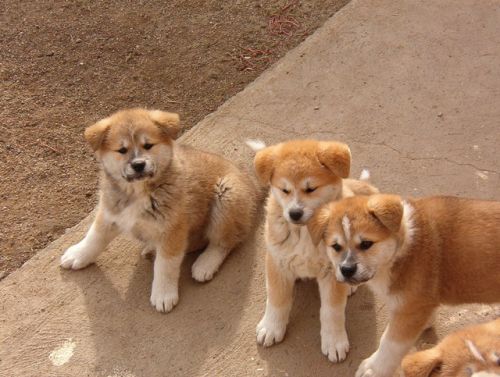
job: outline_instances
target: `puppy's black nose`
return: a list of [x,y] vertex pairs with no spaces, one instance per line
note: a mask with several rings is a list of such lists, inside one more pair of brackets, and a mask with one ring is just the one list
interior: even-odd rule
[[353,276],[356,273],[357,267],[356,263],[351,265],[342,265],[340,268],[341,272],[344,277],[349,278]]
[[289,211],[289,215],[292,220],[297,221],[301,218],[303,214],[303,210],[301,209],[293,209]]
[[143,161],[133,161],[131,164],[131,165],[134,170],[135,171],[139,173],[144,171],[144,170],[146,163]]

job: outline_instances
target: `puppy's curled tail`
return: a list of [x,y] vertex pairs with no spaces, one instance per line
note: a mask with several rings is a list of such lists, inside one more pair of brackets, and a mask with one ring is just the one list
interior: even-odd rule
[[265,148],[266,148],[266,144],[261,140],[257,139],[248,139],[244,142],[255,152],[257,152]]
[[[263,200],[267,194],[268,192],[268,186],[263,184],[257,178],[255,174],[252,174],[252,178],[258,193],[259,200]],[[252,151],[256,153],[266,148],[266,144],[261,140],[257,139],[246,139],[245,143]]]
[[347,179],[349,186],[353,192],[357,195],[371,195],[379,193],[379,191],[376,187],[372,185],[370,181],[371,177],[370,173],[367,169],[363,169],[358,180],[354,179]]

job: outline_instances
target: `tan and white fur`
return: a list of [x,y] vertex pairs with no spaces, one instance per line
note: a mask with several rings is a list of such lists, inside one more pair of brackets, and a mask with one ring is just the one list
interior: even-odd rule
[[67,249],[61,259],[62,268],[81,269],[96,261],[97,257],[119,233],[128,233],[143,242],[146,250],[156,250],[152,288],[150,302],[158,311],[169,312],[178,302],[178,283],[181,263],[186,252],[207,247],[192,266],[192,275],[195,280],[202,282],[212,279],[229,252],[242,242],[251,231],[256,205],[256,189],[249,177],[228,161],[217,155],[197,150],[174,141],[180,129],[178,114],[154,110],[132,109],[118,112],[85,129],[85,136],[101,164],[100,195],[95,220],[83,240]]
[[386,302],[390,316],[389,323],[382,336],[378,350],[360,364],[355,377],[391,377],[398,367],[402,359],[431,320],[435,309],[441,304],[490,303],[500,301],[500,281],[498,273],[500,269],[500,202],[465,199],[450,197],[432,197],[405,201],[398,195],[380,195],[360,196],[330,203],[318,212],[308,225],[314,240],[322,246],[335,266],[335,273],[339,281],[354,284],[365,283]]
[[268,147],[255,142],[248,144],[258,151],[255,158],[255,169],[262,184],[270,185],[271,191],[267,201],[267,212],[265,228],[265,236],[267,248],[266,259],[266,277],[267,297],[265,314],[257,326],[257,342],[265,346],[270,346],[283,340],[288,322],[293,299],[294,282],[298,279],[309,278],[317,280],[321,299],[320,319],[321,323],[321,343],[322,351],[332,363],[345,359],[349,348],[349,344],[345,328],[345,306],[349,291],[348,285],[337,283],[327,256],[312,243],[308,229],[304,226],[314,214],[317,208],[327,202],[356,194],[366,194],[379,192],[367,182],[347,179],[350,170],[351,156],[349,148],[344,143],[308,140],[295,140]]
[[500,317],[495,320],[487,323],[469,326],[446,336],[439,344],[432,348],[407,355],[402,361],[402,369],[405,377],[500,377]]

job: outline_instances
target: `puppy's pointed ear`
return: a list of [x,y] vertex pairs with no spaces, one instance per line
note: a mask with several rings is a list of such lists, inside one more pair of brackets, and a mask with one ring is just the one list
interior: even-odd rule
[[431,375],[433,371],[441,366],[442,362],[442,358],[441,351],[436,347],[423,351],[418,352],[408,355],[403,359],[402,363],[402,367],[405,377],[427,377]]
[[152,121],[159,126],[161,130],[165,133],[166,136],[172,139],[176,139],[181,129],[179,114],[173,113],[157,110],[149,110],[149,116]]
[[346,144],[338,142],[321,142],[317,157],[320,163],[325,166],[336,175],[342,178],[347,178],[350,172],[351,158],[351,153],[349,148]]
[[267,185],[270,182],[274,169],[276,146],[271,146],[261,150],[256,153],[254,160],[254,165],[257,177],[263,185]]
[[103,143],[111,125],[111,122],[109,118],[106,118],[99,121],[91,126],[87,127],[84,132],[84,136],[87,141],[95,152],[100,148]]
[[372,195],[368,200],[367,206],[369,212],[381,222],[386,228],[395,233],[399,231],[403,214],[403,204],[400,196],[395,195],[379,194],[377,195]]
[[307,224],[307,227],[314,245],[316,246],[320,243],[324,236],[327,228],[330,217],[330,209],[328,205],[318,209],[313,217],[309,221]]

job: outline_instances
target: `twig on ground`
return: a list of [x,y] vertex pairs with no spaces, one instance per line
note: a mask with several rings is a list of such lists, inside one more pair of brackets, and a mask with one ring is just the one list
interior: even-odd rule
[[249,47],[240,47],[240,52],[235,54],[228,54],[232,60],[234,60],[239,63],[239,69],[245,71],[252,71],[256,69],[258,64],[264,61],[267,65],[271,60],[272,51],[268,49],[260,49]]
[[36,145],[44,147],[51,150],[52,151],[57,154],[62,154],[62,152],[54,147],[51,146],[39,140],[38,140],[30,145]]
[[289,37],[293,36],[294,32],[299,29],[300,29],[301,25],[299,21],[295,18],[286,13],[295,6],[298,5],[298,0],[293,0],[283,6],[280,10],[275,13],[271,15],[268,21],[268,28],[271,35],[275,35]]

